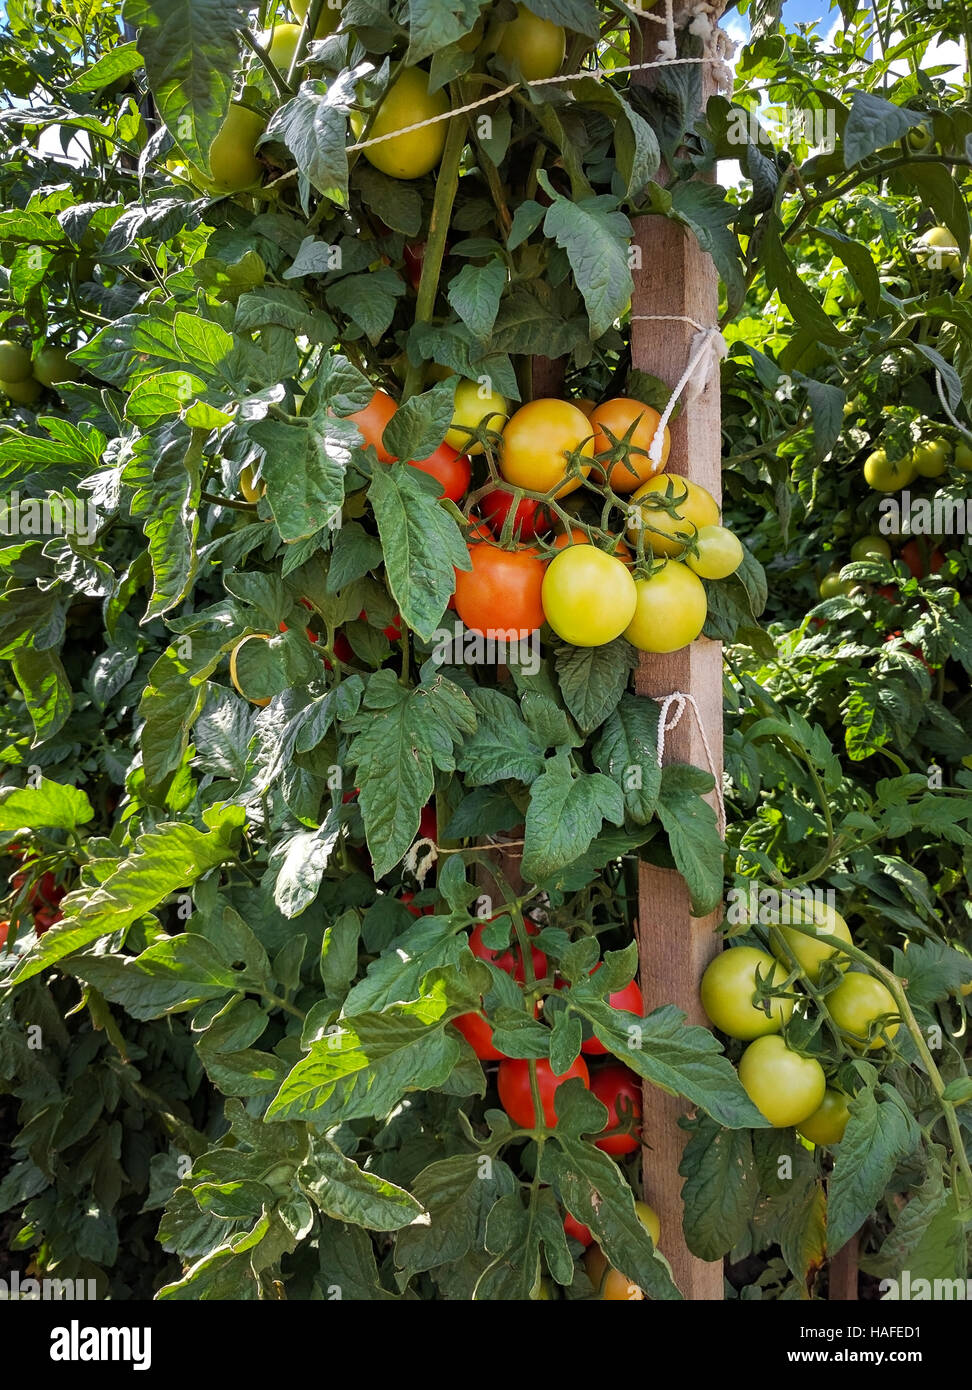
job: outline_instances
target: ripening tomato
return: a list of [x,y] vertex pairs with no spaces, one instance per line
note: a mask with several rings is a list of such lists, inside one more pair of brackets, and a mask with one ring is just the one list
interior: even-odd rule
[[[552,522],[549,512],[534,499],[524,498],[517,505],[514,516],[513,533],[523,540],[533,539],[541,532],[549,529]],[[479,505],[486,521],[495,536],[499,537],[513,502],[513,495],[502,488],[495,488],[480,499]]]
[[[607,1001],[613,1009],[639,1016],[644,1016],[644,1003],[640,988],[636,981],[632,980],[620,990],[612,992],[607,996]],[[582,1052],[589,1055],[607,1055],[608,1049],[593,1035],[582,1043]],[[592,974],[601,968],[599,963]]]
[[950,443],[946,439],[939,437],[921,441],[913,449],[911,455],[911,463],[917,474],[926,477],[938,477],[945,473],[952,452]]
[[863,469],[865,480],[873,490],[888,493],[897,491],[911,483],[915,477],[915,471],[910,456],[897,459],[889,459],[884,448],[871,452],[865,461]]
[[437,842],[437,816],[434,802],[430,802],[421,809],[418,834],[420,838],[427,838]]
[[251,703],[261,708],[265,707],[271,703],[272,695],[247,694],[241,685],[239,665],[242,654],[250,643],[261,641],[267,642],[271,640],[270,634],[252,634],[240,640],[233,648],[230,655],[229,670],[231,682],[237,692]]
[[651,1236],[653,1244],[658,1247],[661,1233],[660,1220],[654,1209],[647,1203],[640,1200],[635,1200],[635,1209],[639,1219]]
[[542,583],[542,602],[545,618],[556,634],[574,646],[585,647],[599,646],[614,640],[624,632],[634,617],[638,596],[635,582],[629,570],[620,559],[590,545],[567,545],[548,565]]
[[456,570],[455,610],[467,628],[495,640],[522,641],[540,627],[545,617],[541,597],[545,565],[535,550],[524,548],[508,551],[487,543],[477,543],[469,546],[472,571]]
[[384,430],[397,409],[397,403],[385,392],[377,389],[368,405],[363,409],[346,417],[356,424],[363,440],[363,445],[375,448],[379,461],[387,464],[395,461],[385,449],[382,444]]
[[719,524],[700,527],[695,538],[697,554],[686,553],[685,562],[700,577],[707,580],[718,580],[726,578],[737,570],[741,564],[744,556],[742,544],[734,533]]
[[[836,937],[852,945],[852,936],[844,918],[826,903],[793,903],[788,904],[790,926],[784,923],[772,923],[770,927],[770,941],[773,952],[785,965],[789,965],[788,950],[794,956],[799,966],[812,982],[817,982],[824,961],[836,954],[836,948],[824,942],[819,942],[796,928],[800,926],[813,927],[816,933]],[[835,963],[843,970],[848,970],[850,959],[842,955]]]
[[[498,1089],[500,1101],[510,1120],[520,1128],[533,1129],[538,1125],[534,1104],[530,1076],[530,1063],[524,1059],[503,1059],[498,1067]],[[551,1129],[556,1127],[555,1095],[559,1087],[574,1078],[579,1078],[585,1086],[589,1086],[589,1073],[584,1059],[578,1056],[563,1075],[555,1075],[548,1060],[540,1059],[535,1062],[539,1095],[544,1124]]]
[[931,573],[935,574],[940,571],[944,563],[944,556],[938,548],[932,549],[930,556],[926,547],[913,538],[901,548],[900,556],[914,578],[923,579],[928,572],[929,567]]
[[247,503],[256,504],[264,496],[266,489],[265,483],[255,477],[255,470],[253,465],[245,465],[241,471],[239,477],[240,494]]
[[[522,951],[518,943],[496,950],[487,947],[482,940],[482,934],[487,924],[496,918],[490,918],[478,924],[470,933],[469,942],[470,949],[475,956],[494,965],[499,969],[512,976],[518,983],[525,984],[525,971]],[[546,976],[548,963],[545,953],[538,948],[531,946],[531,956],[534,978],[538,981]],[[538,934],[539,929],[531,923],[526,923],[527,934],[532,936]]]
[[[555,496],[559,498],[575,490],[590,471],[594,447],[591,425],[581,411],[570,402],[553,399],[537,399],[520,407],[504,426],[498,462],[501,475],[512,484],[533,492],[548,493],[556,489]],[[579,455],[583,460],[574,476],[567,477],[569,455]]]
[[731,1037],[746,1041],[765,1035],[778,1033],[792,1015],[793,999],[776,998],[771,1001],[769,1013],[754,1003],[757,973],[767,986],[782,985],[787,973],[769,953],[751,947],[737,946],[723,951],[710,962],[703,975],[700,987],[701,1001],[706,1014],[714,1026]]
[[843,1137],[850,1115],[847,1096],[836,1090],[828,1087],[820,1106],[806,1119],[800,1122],[797,1127],[798,1133],[815,1145],[829,1147],[840,1142]]
[[822,1102],[826,1091],[825,1075],[819,1061],[801,1056],[788,1048],[780,1035],[771,1035],[758,1038],[749,1044],[743,1053],[738,1066],[738,1078],[754,1104],[773,1127],[787,1127],[800,1124],[816,1111]]
[[543,80],[558,73],[563,63],[566,49],[566,33],[561,26],[536,15],[523,4],[516,4],[516,17],[502,27],[495,51],[509,63],[515,63],[525,81]]
[[645,532],[645,550],[657,555],[674,556],[681,554],[685,547],[685,538],[694,536],[703,526],[713,526],[719,524],[719,509],[716,500],[708,490],[678,475],[659,473],[640,486],[632,495],[628,526],[629,538],[636,543],[640,530]]
[[883,1047],[886,1039],[891,1039],[898,1030],[899,1022],[885,1022],[869,1043],[867,1042],[869,1026],[888,1014],[899,1018],[897,1006],[889,990],[881,981],[868,974],[855,972],[848,974],[834,990],[825,996],[825,1004],[834,1022],[843,1035],[852,1041],[873,1050]]
[[0,952],[2,952],[5,948],[10,925],[8,921],[0,921]]
[[405,890],[398,895],[398,899],[411,915],[416,918],[421,915],[429,915],[433,913],[433,908],[430,906],[418,907],[413,905],[415,894],[412,890]]
[[630,493],[663,469],[668,460],[671,444],[670,430],[665,426],[660,461],[654,463],[649,452],[661,416],[657,410],[633,398],[617,397],[598,405],[590,415],[590,423],[594,431],[594,453],[606,464],[609,458],[618,460],[609,466],[608,480],[610,487],[619,494]]
[[410,466],[419,469],[435,479],[440,484],[441,495],[457,503],[461,501],[468,489],[471,476],[471,465],[468,457],[459,453],[448,444],[443,443],[426,459],[410,461]]
[[589,1246],[594,1238],[588,1227],[576,1219],[569,1213],[565,1213],[563,1223],[564,1231],[566,1236],[577,1241],[583,1246]]
[[493,1043],[493,1029],[482,1013],[473,1012],[453,1019],[453,1024],[473,1049],[480,1060],[491,1061],[501,1060],[505,1055],[498,1050]]
[[64,918],[63,912],[42,908],[34,912],[34,928],[37,935],[42,935],[53,925]]
[[647,652],[662,653],[679,650],[694,641],[700,635],[707,616],[707,600],[704,586],[698,576],[678,561],[667,560],[649,577],[636,580],[636,604],[633,616],[623,635],[636,648]]
[[[621,1063],[610,1063],[596,1071],[590,1081],[590,1090],[608,1109],[608,1119],[605,1129],[595,1141],[596,1147],[611,1155],[620,1155],[632,1152],[639,1146],[642,1108],[642,1084],[636,1074]],[[629,1132],[633,1121],[635,1132]]]
[[508,410],[506,399],[492,388],[487,379],[477,380],[461,379],[456,386],[453,411],[453,423],[445,438],[447,444],[471,456],[482,453],[485,446],[478,440],[473,439],[473,433],[481,429],[499,431],[507,420]]
[[[444,90],[429,92],[429,73],[410,66],[404,69],[382,98],[367,138],[386,136],[411,125],[445,115],[450,106]],[[447,121],[440,120],[423,128],[367,146],[363,152],[367,161],[387,176],[410,180],[422,177],[436,167],[441,159],[446,141]],[[357,139],[362,136],[366,119],[364,113],[352,110],[350,117],[351,127]]]
[[608,1264],[606,1257],[598,1246],[594,1246],[585,1253],[584,1262],[587,1275],[601,1301],[642,1301],[645,1295],[640,1288],[618,1270]]

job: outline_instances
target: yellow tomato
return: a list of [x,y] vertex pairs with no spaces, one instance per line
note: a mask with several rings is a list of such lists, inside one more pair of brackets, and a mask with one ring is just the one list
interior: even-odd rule
[[190,162],[188,169],[196,186],[214,194],[242,192],[256,186],[261,179],[263,168],[255,153],[257,141],[265,128],[265,121],[259,114],[238,104],[232,104],[222,125],[210,147],[209,154],[211,174],[207,174]]
[[686,554],[685,560],[689,567],[703,579],[712,580],[723,579],[734,573],[742,563],[744,554],[742,544],[734,533],[720,525],[707,525],[700,528],[695,538],[698,554]]
[[598,1245],[594,1245],[585,1253],[584,1260],[585,1268],[589,1279],[601,1301],[641,1301],[645,1298],[643,1291],[619,1271],[608,1264],[606,1257]]
[[[341,17],[341,0],[325,0],[315,28],[314,37],[319,40],[325,38],[336,29]],[[291,0],[291,7],[299,20],[303,22],[310,5],[310,0]]]
[[705,589],[700,579],[682,563],[666,559],[661,567],[649,577],[636,580],[636,605],[633,617],[622,635],[639,650],[655,653],[664,653],[679,650],[694,641],[701,633],[707,614],[707,603]]
[[[445,436],[445,443],[460,452],[470,455],[483,453],[483,443],[476,441],[470,444],[471,432],[482,428],[498,432],[507,420],[508,408],[506,399],[484,382],[462,379],[457,384],[455,393],[452,426]],[[446,375],[450,374],[447,369],[439,368]],[[435,375],[431,369],[428,375]]]
[[517,65],[524,79],[530,81],[548,78],[558,73],[563,63],[566,49],[566,35],[562,27],[531,12],[525,5],[517,4],[515,18],[504,26],[497,47],[497,53],[509,63]]
[[[645,532],[645,548],[658,555],[677,556],[685,549],[685,538],[694,536],[702,527],[716,525],[719,521],[719,509],[714,497],[704,488],[678,475],[661,473],[642,484],[633,494],[629,517],[628,534],[635,542],[641,529]],[[670,502],[673,506],[673,516],[660,502]]]
[[264,707],[270,704],[271,696],[261,697],[250,695],[244,690],[241,683],[239,666],[241,654],[249,643],[256,641],[269,641],[271,634],[253,634],[242,639],[231,651],[229,668],[231,682],[239,694],[252,703],[260,707]]
[[566,545],[548,565],[543,578],[541,600],[546,620],[557,635],[575,646],[594,647],[613,641],[626,629],[633,616],[637,599],[636,585],[628,569],[621,560],[589,544]]
[[568,456],[578,454],[588,461],[592,457],[594,448],[591,426],[583,412],[570,402],[542,397],[519,408],[504,427],[499,456],[499,469],[504,479],[512,484],[534,492],[549,493],[556,489],[555,496],[559,498],[575,490],[590,471],[591,462],[582,463],[576,476],[568,477]]
[[[838,949],[825,942],[819,941],[797,929],[798,925],[812,927],[818,935],[833,936],[853,945],[851,933],[844,918],[826,903],[806,903],[793,901],[789,906],[789,925],[781,923],[771,924],[770,937],[773,953],[785,964],[789,964],[788,948],[801,968],[811,981],[817,982],[824,961],[834,956]],[[835,963],[844,971],[851,965],[848,957],[841,955]]]
[[[418,68],[406,68],[388,90],[382,99],[367,139],[388,135],[405,127],[443,115],[450,107],[444,90],[429,93],[429,74]],[[440,162],[446,141],[447,122],[442,120],[423,128],[366,147],[363,152],[368,162],[387,175],[403,179],[415,179],[429,173]],[[366,117],[360,112],[351,112],[351,124],[356,137],[362,136]]]

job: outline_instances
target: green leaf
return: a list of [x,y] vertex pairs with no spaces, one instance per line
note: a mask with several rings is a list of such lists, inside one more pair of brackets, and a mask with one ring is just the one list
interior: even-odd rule
[[476,1006],[476,994],[453,991],[459,1003],[448,1003],[443,972],[434,972],[426,984],[426,992],[414,1002],[391,1005],[381,1013],[360,1014],[343,1020],[312,1045],[307,1056],[298,1062],[280,1087],[267,1112],[267,1120],[303,1119],[329,1125],[361,1118],[385,1118],[408,1090],[433,1090],[443,1085],[460,1057],[459,1044],[446,1033],[443,1026],[449,1019]]
[[723,1129],[709,1118],[700,1118],[695,1124],[682,1156],[679,1172],[685,1179],[682,1191],[684,1233],[689,1248],[698,1258],[714,1261],[729,1253],[745,1237],[759,1194],[759,1186],[752,1148],[752,1137],[747,1129]]
[[354,99],[354,82],[359,75],[357,69],[346,72],[330,83],[315,80],[305,81],[296,96],[279,107],[267,126],[267,137],[281,141],[293,155],[300,173],[302,200],[306,207],[308,185],[342,208],[348,204],[347,114]]
[[485,1170],[478,1155],[460,1153],[431,1164],[420,1172],[411,1185],[414,1197],[429,1214],[428,1223],[416,1223],[400,1235],[395,1246],[396,1266],[409,1273],[436,1268],[461,1259],[470,1251],[482,1249],[485,1241],[486,1219],[497,1200],[516,1191],[516,1179],[506,1163],[494,1159]]
[[398,460],[425,460],[442,444],[451,424],[454,412],[455,380],[437,383],[429,390],[412,396],[398,408],[387,425],[382,437],[382,444],[386,451]]
[[367,684],[363,709],[346,727],[355,733],[347,758],[357,768],[356,781],[360,789],[359,799],[376,877],[380,877],[400,861],[417,833],[421,807],[428,802],[434,787],[433,767],[449,773],[455,770],[454,749],[476,726],[471,702],[456,686],[439,674],[412,691],[403,687],[389,669],[374,674]]
[[712,788],[712,776],[700,769],[674,764],[663,768],[656,810],[667,834],[673,859],[688,886],[693,914],[702,917],[714,910],[722,900],[724,847],[719,837],[715,810],[701,797]]
[[266,484],[266,496],[282,539],[291,543],[313,535],[322,528],[339,526],[344,495],[344,481],[356,435],[353,424],[318,413],[305,423],[294,425],[274,420],[259,421],[250,427],[250,434],[265,451],[261,472]]
[[852,106],[843,133],[844,167],[849,169],[872,153],[899,140],[911,129],[922,124],[925,119],[924,114],[898,106],[871,92],[859,91],[854,94]]
[[389,327],[395,314],[396,300],[406,293],[405,286],[398,273],[388,266],[360,274],[344,276],[326,289],[326,297],[329,308],[338,311],[363,330],[371,343],[377,345]]
[[438,501],[439,484],[418,469],[378,467],[373,474],[369,495],[381,539],[389,587],[405,623],[425,641],[431,640],[455,587],[454,569],[470,569],[467,547],[456,523]]
[[534,882],[542,881],[583,853],[600,829],[605,818],[615,825],[622,824],[624,813],[622,795],[618,785],[600,773],[575,773],[566,749],[546,760],[545,769],[532,785],[526,823],[522,870],[525,879]]
[[67,895],[60,904],[65,919],[47,931],[30,953],[21,959],[12,977],[14,981],[26,980],[104,935],[121,931],[165,901],[177,889],[190,887],[200,876],[235,856],[232,844],[246,817],[242,807],[212,805],[204,815],[209,828],[203,831],[188,823],[162,823],[138,837],[133,851],[97,888],[83,886]]
[[95,813],[85,792],[79,788],[43,778],[38,786],[25,788],[5,788],[0,791],[0,833],[31,829],[62,829],[75,830],[91,821]]
[[628,218],[618,210],[617,201],[604,194],[575,203],[556,193],[542,172],[539,179],[553,199],[544,219],[544,233],[566,251],[577,287],[583,296],[590,321],[591,339],[596,340],[605,334],[624,314],[631,299],[633,283],[627,257],[632,228]]
[[10,658],[13,673],[23,695],[34,729],[33,746],[38,746],[54,737],[62,728],[71,714],[73,705],[71,688],[59,654],[52,650],[41,651],[28,647],[18,647]]
[[637,825],[647,825],[652,818],[662,779],[657,753],[659,706],[654,700],[625,693],[616,709],[608,716],[592,749],[594,761],[603,773],[619,784],[624,800],[627,817]]
[[136,958],[110,954],[79,956],[70,963],[71,972],[92,985],[109,1001],[120,1004],[135,1019],[146,1020],[192,1009],[202,1002],[244,989],[249,981],[245,974],[235,972],[222,962],[208,941],[194,933],[158,940]]
[[300,831],[281,840],[273,847],[270,856],[270,867],[276,871],[273,901],[285,918],[291,919],[303,912],[314,900],[317,895],[323,875],[338,839],[339,823],[336,815],[330,814],[316,831]]
[[900,1160],[908,1156],[918,1144],[919,1132],[914,1121],[898,1103],[890,1100],[878,1101],[872,1091],[864,1089],[849,1103],[850,1119],[838,1150],[834,1169],[829,1183],[828,1224],[827,1246],[830,1253],[836,1253],[854,1235],[886,1192],[891,1176]]
[[223,121],[232,95],[239,58],[238,31],[248,25],[247,6],[234,0],[125,0],[124,13],[127,22],[138,29],[138,51],[143,55],[148,79],[161,118],[174,139],[194,163],[209,172],[209,148]]
[[495,259],[482,266],[465,265],[450,282],[447,294],[448,301],[460,319],[477,338],[487,339],[492,331],[499,307],[500,299],[508,280],[508,269],[501,260]]
[[366,1172],[332,1145],[323,1142],[302,1166],[299,1175],[302,1188],[327,1217],[376,1231],[397,1231],[410,1225],[424,1214],[421,1202],[401,1188],[373,1173]]
[[630,673],[638,662],[631,645],[620,639],[601,646],[585,648],[564,645],[558,646],[555,659],[559,685],[566,705],[582,731],[588,733],[603,723],[617,706],[627,686]]
[[65,86],[64,91],[83,93],[99,91],[142,67],[144,63],[135,43],[127,43],[111,48],[81,74]]
[[539,744],[522,718],[515,701],[498,691],[485,688],[475,688],[469,690],[469,698],[475,711],[476,725],[474,732],[463,743],[458,755],[458,765],[465,774],[467,786],[485,785],[512,778],[529,785],[544,769],[544,747]]

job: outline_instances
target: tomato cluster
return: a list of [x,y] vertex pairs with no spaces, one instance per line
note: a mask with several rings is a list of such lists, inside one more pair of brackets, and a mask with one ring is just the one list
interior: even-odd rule
[[795,1126],[810,1142],[828,1145],[840,1142],[849,1115],[847,1095],[828,1085],[825,1069],[816,1055],[789,1046],[783,1035],[795,1011],[804,1018],[812,1006],[809,997],[794,988],[802,977],[815,992],[835,1028],[853,1055],[884,1048],[898,1031],[897,1006],[889,989],[873,975],[850,970],[851,960],[832,941],[815,939],[821,935],[853,945],[849,928],[841,915],[824,904],[793,905],[789,918],[769,925],[771,953],[746,945],[733,946],[715,957],[704,972],[700,987],[701,1003],[711,1023],[727,1036],[747,1044],[737,1064],[740,1082],[764,1117],[775,1127]]

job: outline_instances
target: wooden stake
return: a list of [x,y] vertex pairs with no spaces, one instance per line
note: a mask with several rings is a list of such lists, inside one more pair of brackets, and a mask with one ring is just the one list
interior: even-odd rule
[[855,1301],[859,1299],[858,1284],[858,1270],[859,1236],[855,1234],[829,1261],[828,1301]]
[[[682,316],[706,327],[718,325],[718,280],[713,261],[684,228],[664,217],[647,217],[635,221],[635,242],[641,258],[633,273],[632,366],[675,386],[690,359],[690,347],[697,329]],[[719,949],[720,910],[703,919],[692,917],[686,885],[678,873],[640,864],[638,925],[640,977],[647,1010],[673,1002],[695,1023],[706,1023],[697,994],[702,971]],[[715,1300],[723,1298],[723,1263],[701,1261],[689,1251],[683,1239],[680,1161],[687,1135],[678,1127],[678,1117],[687,1111],[686,1103],[644,1083],[644,1197],[659,1212],[662,1250],[671,1264],[675,1280],[687,1300]],[[671,655],[643,657],[635,676],[636,692],[646,697],[662,697],[677,691],[694,696],[716,765],[717,781],[722,773],[722,645],[704,638]],[[672,427],[672,448],[666,471],[686,476],[720,498],[721,423],[718,373],[712,369],[705,392],[686,406]],[[664,761],[708,766],[698,726],[688,710],[666,740]],[[671,316],[671,321],[646,321],[637,315]],[[646,33],[649,49],[661,34]]]

